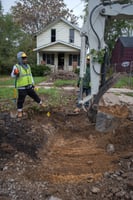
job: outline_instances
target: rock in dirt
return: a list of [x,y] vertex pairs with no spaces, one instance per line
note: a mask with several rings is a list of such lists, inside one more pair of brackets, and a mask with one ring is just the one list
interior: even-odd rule
[[52,196],[47,200],[62,200],[56,197]]
[[109,154],[113,154],[115,152],[115,148],[113,144],[108,144],[106,148],[107,153]]
[[96,194],[100,192],[100,189],[97,187],[93,186],[91,190],[92,193]]
[[113,130],[117,128],[120,123],[120,119],[110,114],[105,113],[101,112],[98,112],[97,116],[96,117],[96,130],[100,132],[108,132]]

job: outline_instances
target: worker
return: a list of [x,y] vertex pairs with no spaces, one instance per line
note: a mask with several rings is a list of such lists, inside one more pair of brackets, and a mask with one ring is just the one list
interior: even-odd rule
[[[83,79],[82,88],[83,86],[82,91],[82,95],[86,94],[84,95],[88,96],[89,95],[91,91],[90,82],[90,58],[91,57],[87,56],[86,61],[86,72]],[[78,101],[76,107],[74,111],[75,113],[79,113],[81,108],[81,104],[79,104],[80,94],[79,92],[78,97]],[[80,87],[81,82],[81,78],[79,77],[77,84],[77,87]],[[89,105],[89,102],[86,102],[85,105],[86,109]]]
[[27,55],[23,52],[18,52],[17,55],[18,64],[16,64],[14,65],[11,73],[11,77],[15,78],[15,87],[16,87],[18,91],[17,108],[17,117],[20,118],[23,116],[23,106],[25,99],[27,95],[31,97],[36,102],[41,106],[45,107],[45,106],[42,102],[42,101],[35,91],[34,88],[34,82],[33,77],[31,71],[30,65],[28,64]]

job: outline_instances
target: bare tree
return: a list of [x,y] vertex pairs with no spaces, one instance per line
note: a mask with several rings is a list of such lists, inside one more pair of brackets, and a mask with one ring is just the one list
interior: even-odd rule
[[42,29],[47,25],[55,20],[59,17],[63,17],[67,19],[72,22],[72,23],[77,24],[77,19],[79,18],[74,15],[72,10],[69,10],[63,0],[19,0],[16,4],[15,6],[12,6],[11,11],[15,22],[20,24],[23,30],[27,32],[28,33],[32,34]]

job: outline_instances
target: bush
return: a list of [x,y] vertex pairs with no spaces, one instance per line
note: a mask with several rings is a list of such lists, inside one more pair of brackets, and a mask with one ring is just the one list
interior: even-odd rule
[[45,76],[50,74],[51,72],[51,68],[45,65],[34,65],[36,66],[31,66],[31,68],[33,76]]
[[11,71],[12,71],[12,67],[10,66],[9,66],[5,65],[7,66],[3,65],[1,66],[0,67],[0,74],[3,75],[10,75]]

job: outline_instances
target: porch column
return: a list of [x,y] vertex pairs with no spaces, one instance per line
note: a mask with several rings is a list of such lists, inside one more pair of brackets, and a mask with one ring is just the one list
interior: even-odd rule
[[58,69],[58,55],[59,54],[55,53],[55,60],[54,63],[56,72]]
[[68,54],[64,53],[64,70],[67,70],[68,72]]
[[39,56],[39,52],[37,52],[37,65],[41,64],[40,63],[39,60],[40,62]]

